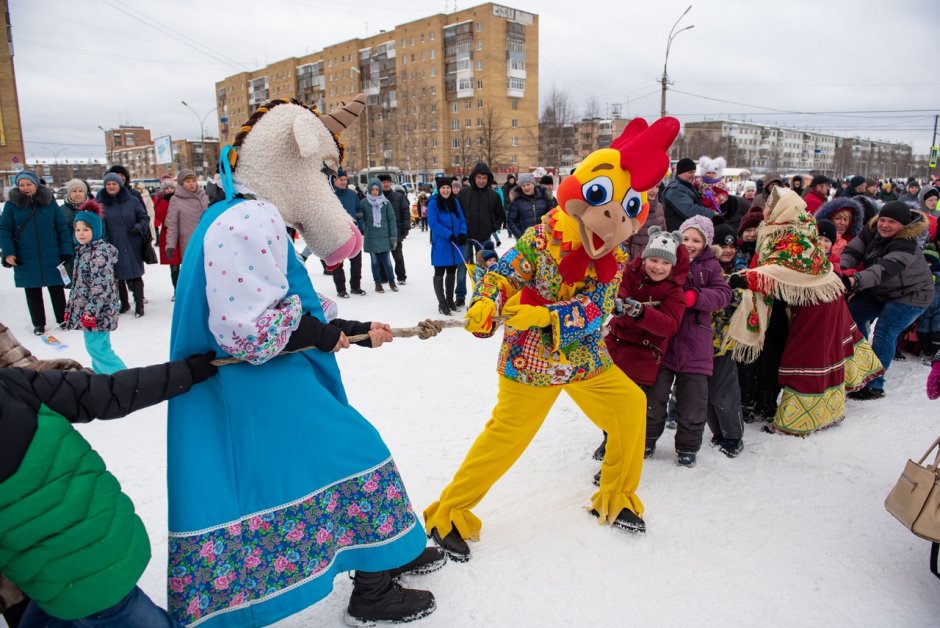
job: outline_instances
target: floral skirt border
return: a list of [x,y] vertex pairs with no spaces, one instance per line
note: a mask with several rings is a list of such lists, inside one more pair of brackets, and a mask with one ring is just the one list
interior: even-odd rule
[[247,516],[224,526],[188,534],[171,534],[169,541],[168,603],[174,619],[186,625],[196,625],[219,613],[237,610],[272,598],[309,582],[328,571],[338,553],[350,549],[388,544],[405,535],[416,525],[417,521],[394,462],[390,459],[376,467],[318,490],[302,499],[278,508]]

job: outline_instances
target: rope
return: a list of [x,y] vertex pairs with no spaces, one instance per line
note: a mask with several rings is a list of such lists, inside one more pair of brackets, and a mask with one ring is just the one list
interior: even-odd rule
[[[447,328],[464,328],[465,322],[461,319],[435,320],[427,319],[419,322],[416,326],[392,329],[392,336],[396,338],[408,338],[417,336],[421,341],[434,337]],[[210,363],[216,366],[224,366],[243,362],[243,360],[229,357],[214,360]],[[347,337],[351,345],[369,339],[369,333]],[[290,351],[283,351],[277,356],[306,351],[315,347],[306,347]],[[506,318],[494,318],[493,323],[494,327],[498,324],[504,322]]]

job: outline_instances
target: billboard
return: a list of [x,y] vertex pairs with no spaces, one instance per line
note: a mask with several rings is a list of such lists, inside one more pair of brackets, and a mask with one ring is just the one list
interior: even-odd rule
[[153,142],[155,151],[155,163],[159,165],[164,165],[171,164],[173,160],[172,152],[171,137],[168,135],[154,138]]

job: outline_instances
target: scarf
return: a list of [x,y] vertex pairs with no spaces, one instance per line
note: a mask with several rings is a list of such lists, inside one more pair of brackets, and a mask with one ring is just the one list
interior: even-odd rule
[[381,194],[374,197],[370,192],[366,197],[366,198],[372,208],[373,216],[373,226],[377,228],[381,228],[382,214],[382,207],[388,200]]
[[755,267],[741,272],[754,290],[747,289],[743,291],[741,304],[732,317],[723,350],[734,344],[734,360],[747,363],[755,361],[761,352],[772,306],[775,298],[794,306],[804,306],[830,302],[842,296],[844,289],[841,281],[833,271],[831,264],[819,246],[814,217],[805,210],[806,204],[795,192],[778,187],[773,190],[769,204],[772,210],[768,220],[759,226],[757,244],[757,263]]

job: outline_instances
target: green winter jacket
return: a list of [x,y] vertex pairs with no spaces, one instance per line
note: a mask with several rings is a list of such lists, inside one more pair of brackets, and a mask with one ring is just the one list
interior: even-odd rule
[[122,600],[135,586],[151,555],[146,531],[129,498],[96,452],[71,424],[121,417],[188,391],[192,385],[212,374],[203,367],[197,379],[186,361],[181,361],[121,371],[109,376],[77,371],[35,371],[17,368],[0,368],[0,572],[48,614],[63,620],[78,619],[107,610]]
[[116,604],[132,590],[150,559],[149,541],[143,523],[134,511],[134,507],[100,457],[63,416],[42,405],[37,415],[37,431],[17,472],[0,485],[0,539],[0,571],[15,583],[47,613],[61,619],[78,619],[104,610]]

